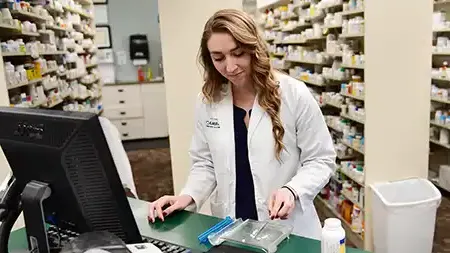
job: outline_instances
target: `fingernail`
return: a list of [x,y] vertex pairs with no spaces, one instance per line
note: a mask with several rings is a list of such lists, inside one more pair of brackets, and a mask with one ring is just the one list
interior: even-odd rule
[[163,216],[167,216],[167,213],[165,212],[163,212]]

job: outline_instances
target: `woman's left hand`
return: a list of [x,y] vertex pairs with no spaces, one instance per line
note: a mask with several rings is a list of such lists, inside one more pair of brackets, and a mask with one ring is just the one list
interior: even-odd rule
[[285,188],[280,188],[271,194],[271,196],[269,200],[269,206],[268,206],[270,218],[273,219],[279,218],[282,219],[287,219],[288,217],[294,209],[295,207],[295,199],[292,193],[292,192]]

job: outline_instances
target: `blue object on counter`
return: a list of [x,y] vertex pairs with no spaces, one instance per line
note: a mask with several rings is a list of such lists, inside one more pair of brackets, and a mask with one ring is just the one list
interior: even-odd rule
[[221,230],[225,227],[233,222],[233,219],[229,216],[228,215],[225,219],[218,223],[213,226],[198,236],[198,241],[199,239],[200,243],[207,243],[208,241],[208,236],[213,233],[217,232]]

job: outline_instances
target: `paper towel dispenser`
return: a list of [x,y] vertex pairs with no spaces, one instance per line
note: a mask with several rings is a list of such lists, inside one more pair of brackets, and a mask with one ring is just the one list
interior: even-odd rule
[[143,34],[132,34],[134,35],[130,35],[130,58],[134,65],[145,65],[148,63],[149,57],[149,49],[147,35]]

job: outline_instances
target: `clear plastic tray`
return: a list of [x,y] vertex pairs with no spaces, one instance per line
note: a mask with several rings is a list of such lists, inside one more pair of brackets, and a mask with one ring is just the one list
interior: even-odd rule
[[268,253],[276,252],[278,245],[289,236],[293,228],[277,222],[278,221],[261,221],[237,219],[232,223],[225,227],[221,230],[208,236],[209,242],[213,245],[218,245],[226,241],[238,244],[254,247],[262,250]]

